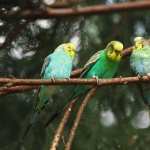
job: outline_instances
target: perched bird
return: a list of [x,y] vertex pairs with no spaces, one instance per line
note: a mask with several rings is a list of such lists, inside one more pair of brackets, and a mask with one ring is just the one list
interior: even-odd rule
[[[62,44],[56,48],[54,52],[46,57],[44,61],[44,63],[41,72],[41,78],[44,79],[55,79],[70,78],[71,73],[73,64],[73,61],[75,57],[76,53],[76,48],[74,44],[70,43],[64,43],[66,44]],[[35,108],[36,111],[38,112],[42,111],[41,110],[49,100],[51,97],[53,93],[57,92],[57,90],[56,86],[41,86],[39,90],[38,97],[39,97],[37,102],[38,102]]]
[[[116,73],[118,69],[120,61],[121,61],[122,57],[121,52],[122,54],[123,49],[123,45],[121,42],[117,41],[111,41],[106,47],[104,50],[101,50],[95,53],[87,62],[84,67],[85,69],[85,70],[81,75],[80,77],[83,78],[112,78]],[[77,97],[86,93],[91,87],[82,85],[78,86],[76,86],[73,91],[69,100],[71,100]],[[59,115],[59,112],[56,112],[53,116],[49,121],[49,123]],[[47,124],[48,126],[48,123]]]
[[[111,41],[111,42],[107,44],[106,48],[95,53],[87,62],[84,66],[85,70],[81,75],[82,78],[112,78],[116,73],[118,69],[119,65],[120,62],[122,58],[123,44],[121,42],[117,41]],[[72,97],[73,98],[83,93],[87,90],[87,86],[77,86],[74,91],[74,93]]]
[[[55,49],[53,53],[49,55],[45,58],[43,66],[41,72],[41,78],[44,79],[55,79],[70,78],[71,73],[73,64],[73,61],[76,55],[76,48],[74,44],[70,43],[64,43],[66,44],[62,44]],[[42,110],[43,110],[51,98],[53,94],[57,93],[58,88],[55,86],[47,86],[43,85],[39,88],[38,93],[37,102],[34,108],[34,113],[26,130],[23,137],[25,137],[27,134],[32,125],[36,122],[37,118]]]
[[[147,40],[142,37],[136,37],[134,40],[134,45],[132,53],[130,57],[130,65],[133,71],[140,76],[146,75],[150,75],[150,40]],[[150,106],[150,85],[143,83],[139,83],[138,86],[141,92],[143,99],[145,103],[145,104]]]

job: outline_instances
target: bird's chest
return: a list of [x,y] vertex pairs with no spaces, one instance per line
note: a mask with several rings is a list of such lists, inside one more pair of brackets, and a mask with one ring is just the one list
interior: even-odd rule
[[55,60],[50,63],[46,71],[46,73],[49,79],[50,78],[69,78],[70,76],[70,75],[72,68],[72,61],[68,58],[64,56],[63,57],[55,58]]
[[96,76],[100,78],[109,78],[113,77],[116,72],[116,71],[118,67],[118,63],[113,62],[111,61],[105,60],[101,60],[95,64],[92,68],[88,74],[88,77],[91,77]]
[[141,54],[137,53],[133,53],[133,55],[131,57],[131,63],[130,61],[131,65],[131,68],[137,73],[141,75],[144,75],[150,73],[150,56],[145,53],[139,53]]

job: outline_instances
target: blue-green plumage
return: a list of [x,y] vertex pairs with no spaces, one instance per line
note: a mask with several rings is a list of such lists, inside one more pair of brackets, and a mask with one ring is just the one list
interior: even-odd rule
[[[61,50],[59,47],[59,51],[57,50],[52,53],[54,54],[51,54],[45,58],[44,64],[42,68],[41,74],[41,78],[44,79],[48,79],[52,78],[55,79],[70,78],[70,75],[72,70],[73,58],[69,57],[65,52],[62,46]],[[42,109],[49,100],[54,93],[57,92],[57,87],[59,86],[41,86],[39,91],[38,98],[38,102],[35,109],[39,111]]]
[[145,46],[139,50],[133,50],[133,51],[130,58],[130,63],[131,67],[135,72],[136,74],[143,75],[148,75],[146,74],[150,73],[150,46]]
[[[150,73],[150,45],[148,41],[143,39],[142,37],[138,37],[137,39],[136,37],[135,45],[138,45],[133,48],[133,51],[130,58],[130,65],[133,71],[137,74],[142,76],[145,75],[149,75]],[[139,83],[138,86],[142,96],[145,103],[145,104],[150,105],[150,85],[143,83]]]
[[[73,64],[73,62],[75,55],[76,52],[75,47],[72,43],[64,43],[66,44],[61,44],[60,46],[56,48],[54,52],[46,57],[43,64],[41,72],[41,78],[44,79],[55,79],[70,78],[71,73]],[[42,85],[39,89],[38,91],[38,95],[35,107],[34,108],[34,113],[31,117],[29,124],[24,133],[23,138],[26,136],[33,123],[35,123],[40,112],[45,108],[46,104],[50,101],[51,108],[52,108],[55,101],[53,103],[52,99],[52,95],[56,93],[58,88],[58,86],[46,86]]]
[[54,52],[53,53],[46,57],[44,66],[43,67],[41,72],[41,76],[43,79],[56,78],[69,78],[71,73],[72,67],[73,58],[72,58],[66,54],[66,53],[63,49],[62,47],[62,50]]

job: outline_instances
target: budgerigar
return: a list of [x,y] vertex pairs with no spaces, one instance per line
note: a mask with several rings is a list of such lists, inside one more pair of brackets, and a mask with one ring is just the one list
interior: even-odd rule
[[[150,40],[147,40],[142,37],[136,37],[134,40],[134,45],[132,53],[130,59],[130,65],[133,71],[137,74],[141,76],[146,75],[150,75]],[[150,106],[150,85],[144,83],[140,83],[138,84],[142,95],[145,103]]]
[[[41,78],[44,79],[55,79],[70,78],[71,73],[74,59],[76,54],[76,48],[74,44],[70,43],[64,43],[57,47],[52,54],[49,55],[45,58],[43,66],[41,72]],[[43,85],[39,88],[37,102],[35,107],[34,108],[34,114],[31,119],[30,123],[24,134],[24,138],[28,132],[33,123],[36,121],[39,114],[50,100],[52,95],[56,93],[57,93],[58,88],[57,87],[59,86],[45,86]]]
[[[117,41],[111,41],[106,47],[104,50],[101,50],[95,53],[87,62],[84,67],[85,69],[86,70],[82,73],[81,78],[111,78],[114,76],[118,69],[120,61],[121,61],[122,57],[121,53],[122,53],[123,48],[123,44],[121,42]],[[80,95],[83,94],[89,89],[88,86],[84,86],[79,85],[81,86],[76,86],[70,98],[70,100],[75,98]],[[59,114],[58,112],[54,115],[56,116]],[[52,119],[51,120],[52,122]]]
[[[56,48],[54,52],[46,57],[41,71],[41,78],[46,79],[55,79],[70,78],[71,73],[72,69],[73,61],[75,57],[76,53],[76,49],[74,44],[70,43],[64,43],[66,44],[62,44]],[[38,96],[39,96],[38,102],[35,109],[36,111],[40,112],[41,110],[45,105],[48,101],[52,95],[53,93],[57,92],[57,90],[56,86],[41,86],[39,92]]]
[[[120,61],[121,61],[122,56],[123,44],[121,42],[117,41],[111,41],[111,42],[107,44],[106,48],[103,50],[101,50],[94,54],[87,62],[84,67],[86,68],[84,72],[82,73],[81,77],[84,78],[112,78],[116,73],[118,69]],[[85,90],[86,92],[87,86],[77,86],[74,91],[74,93],[72,97],[73,98],[79,95],[81,94],[79,93],[84,93]]]

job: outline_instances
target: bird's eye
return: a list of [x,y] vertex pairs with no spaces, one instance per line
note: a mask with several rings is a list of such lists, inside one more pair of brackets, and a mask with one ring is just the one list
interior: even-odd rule
[[119,54],[120,52],[116,50],[115,49],[115,53]]
[[68,46],[68,51],[71,52],[72,51],[70,46]]

